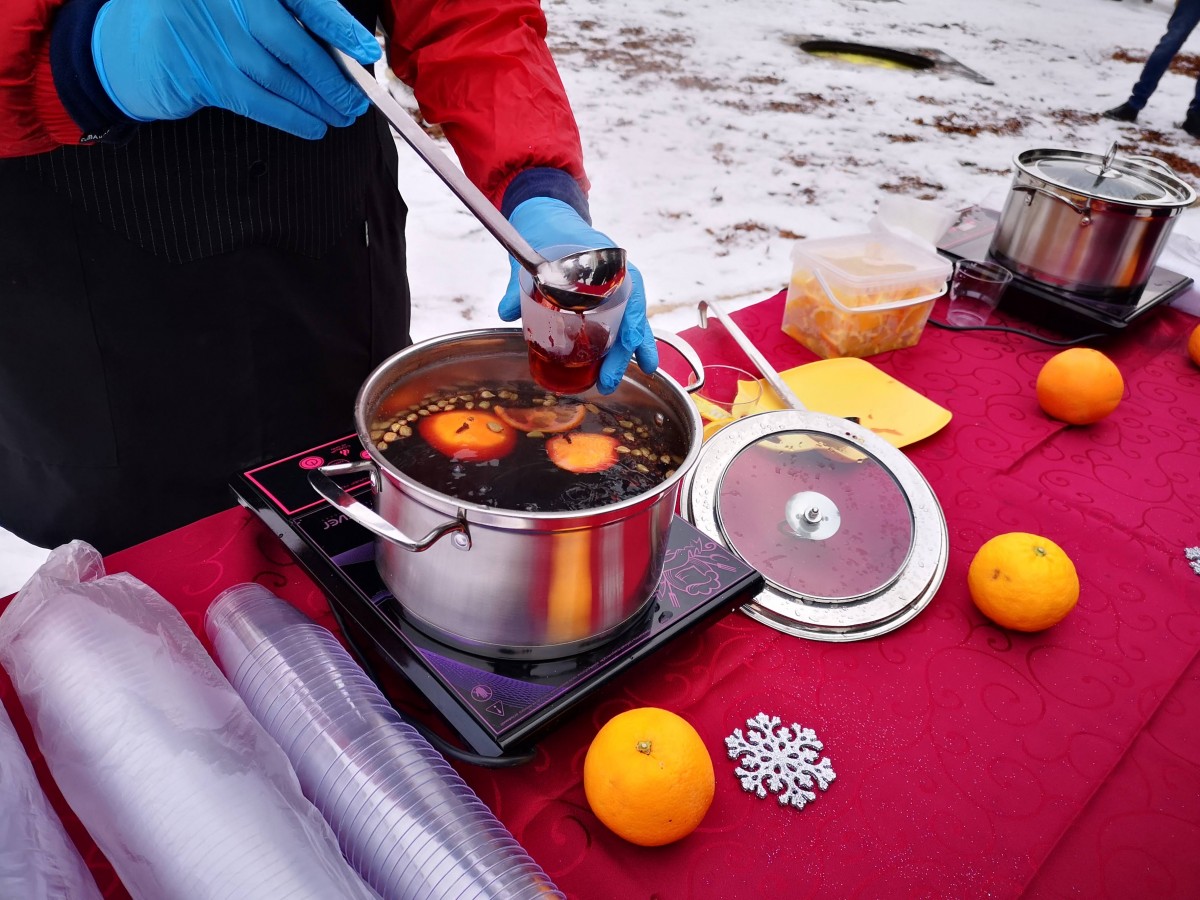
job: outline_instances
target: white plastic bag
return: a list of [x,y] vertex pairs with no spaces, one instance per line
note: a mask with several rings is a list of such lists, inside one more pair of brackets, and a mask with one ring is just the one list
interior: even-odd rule
[[127,574],[105,575],[101,556],[89,545],[76,541],[55,549],[0,618],[0,662],[10,674],[57,785],[133,896],[156,900],[218,898],[375,898],[345,861],[327,824],[303,795],[284,752],[258,724],[173,606],[142,582]]
[[37,898],[41,900],[100,900],[101,894],[93,878],[39,784],[36,774],[6,710],[0,705],[0,856],[0,898]]

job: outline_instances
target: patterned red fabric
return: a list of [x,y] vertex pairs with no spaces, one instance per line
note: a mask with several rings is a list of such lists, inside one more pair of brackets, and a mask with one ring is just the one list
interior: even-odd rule
[[[1193,897],[1200,895],[1200,731],[1200,581],[1183,552],[1200,544],[1200,370],[1188,360],[1184,344],[1195,319],[1168,308],[1101,346],[1127,378],[1128,394],[1113,416],[1087,428],[1067,427],[1044,417],[1033,396],[1035,373],[1055,350],[1013,334],[952,333],[928,327],[918,346],[873,357],[872,363],[954,412],[947,428],[904,451],[931,483],[946,513],[950,535],[949,567],[940,590],[919,617],[888,636],[843,645],[789,638],[734,612],[701,633],[687,634],[602,689],[542,743],[532,764],[509,770],[458,769],[564,892],[573,898],[782,896],[789,897]],[[718,778],[714,805],[697,832],[671,847],[634,848],[610,833],[588,811],[581,784],[581,765],[592,735],[613,714],[640,704],[663,706],[693,721],[713,756]],[[109,558],[110,571],[127,569],[163,593],[199,631],[204,608],[223,587],[256,579],[331,626],[324,598],[273,536],[245,511],[231,510]],[[1061,544],[1077,563],[1083,589],[1079,606],[1063,623],[1042,634],[1020,635],[993,627],[970,604],[964,574],[975,549],[993,534],[1010,530],[1038,532]],[[722,740],[760,711],[816,730],[838,779],[802,812],[742,792]],[[780,331],[781,295],[734,315],[767,356],[782,369],[814,358]],[[706,361],[747,362],[717,322],[710,331],[685,333]],[[125,896],[110,871],[67,812],[68,825],[109,897]],[[36,758],[26,722],[6,682],[4,701]]]

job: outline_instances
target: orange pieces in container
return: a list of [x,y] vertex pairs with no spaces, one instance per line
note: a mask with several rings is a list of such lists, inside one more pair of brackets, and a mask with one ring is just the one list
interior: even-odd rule
[[798,241],[793,248],[793,267],[781,329],[822,358],[862,357],[914,345],[919,340],[935,300],[944,293],[953,266],[949,261],[935,252],[888,233],[873,233],[826,239]]

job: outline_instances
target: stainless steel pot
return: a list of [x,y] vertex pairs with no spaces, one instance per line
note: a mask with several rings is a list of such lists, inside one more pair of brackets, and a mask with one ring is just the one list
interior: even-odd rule
[[1151,274],[1177,216],[1196,200],[1196,192],[1165,164],[1150,157],[1117,156],[1115,143],[1105,156],[1070,150],[1042,149],[1024,151],[1016,156],[1013,183],[991,243],[990,256],[1016,273],[1034,281],[1111,304],[1135,303]]
[[[370,458],[309,473],[312,485],[326,500],[376,535],[376,562],[384,582],[414,624],[446,643],[489,657],[554,658],[576,653],[609,639],[639,616],[650,604],[663,566],[668,537],[681,480],[696,460],[702,441],[701,418],[687,394],[702,385],[702,375],[686,390],[664,373],[648,376],[632,365],[613,396],[580,395],[602,403],[615,402],[648,409],[657,421],[674,422],[687,437],[686,456],[676,471],[651,490],[618,503],[577,512],[530,512],[493,508],[460,500],[417,482],[393,465],[370,440],[382,401],[399,396],[415,401],[428,394],[529,379],[526,345],[520,329],[489,329],[451,334],[411,346],[379,365],[360,389],[355,408],[356,428]],[[352,471],[369,472],[374,495],[374,511],[338,486],[328,475]],[[686,344],[667,338],[701,374],[700,360]]]

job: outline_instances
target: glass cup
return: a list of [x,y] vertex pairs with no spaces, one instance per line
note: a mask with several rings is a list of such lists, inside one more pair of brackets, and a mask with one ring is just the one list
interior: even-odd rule
[[[719,422],[724,423],[749,414],[756,406],[762,395],[762,385],[752,373],[736,367],[724,365],[712,365],[703,367],[704,383],[700,389],[690,394],[702,418],[707,423]],[[695,373],[689,375],[689,384],[695,384]]]
[[[586,391],[596,383],[603,357],[612,348],[632,287],[632,280],[627,273],[613,295],[596,308],[578,312],[561,309],[534,289],[532,276],[523,269],[519,276],[522,324],[528,349],[531,374],[539,386],[556,393],[571,394]],[[542,254],[551,261],[589,247],[560,245],[547,248]]]
[[949,290],[949,306],[946,318],[948,324],[963,327],[976,327],[984,325],[988,322],[1012,276],[1011,272],[994,262],[960,259],[955,262]]

